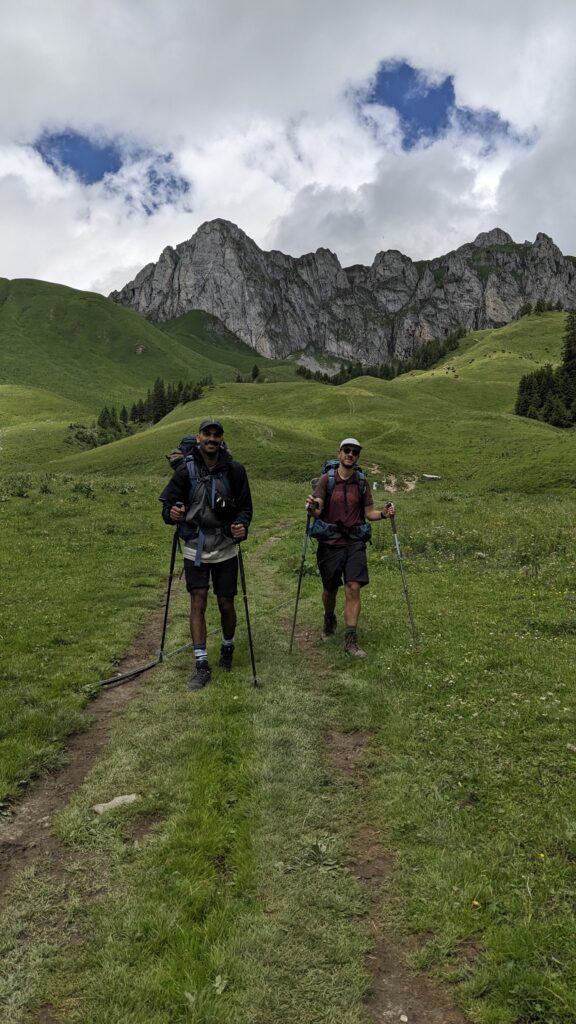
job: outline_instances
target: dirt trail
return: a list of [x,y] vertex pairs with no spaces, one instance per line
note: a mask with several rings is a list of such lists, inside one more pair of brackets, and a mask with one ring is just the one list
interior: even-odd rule
[[[148,672],[113,689],[105,689],[86,709],[92,721],[86,731],[72,736],[66,754],[66,765],[56,773],[40,777],[29,784],[22,800],[15,804],[10,815],[0,823],[0,895],[8,888],[12,875],[34,861],[58,860],[63,851],[51,828],[55,813],[62,809],[82,783],[102,754],[107,744],[112,723],[119,712],[135,698],[149,674]],[[118,668],[118,673],[127,672],[152,659],[159,649],[163,621],[164,609],[160,608],[151,615]]]
[[[396,1024],[400,1021],[410,1024],[469,1024],[469,1019],[456,1008],[446,988],[424,976],[411,973],[405,965],[405,957],[408,949],[398,936],[387,933],[382,926],[378,910],[382,897],[382,885],[394,870],[394,857],[383,849],[377,830],[371,826],[363,826],[357,833],[351,852],[349,866],[354,876],[369,889],[372,895],[368,918],[374,937],[374,947],[368,959],[372,982],[366,1005],[370,1019],[376,1024]],[[363,780],[362,765],[364,752],[372,736],[367,730],[346,733],[330,730],[326,736],[328,759],[333,768],[342,773],[361,791]]]

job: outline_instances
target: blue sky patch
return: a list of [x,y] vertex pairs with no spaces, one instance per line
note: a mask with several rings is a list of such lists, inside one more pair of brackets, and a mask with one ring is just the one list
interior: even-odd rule
[[[97,183],[108,176],[105,187],[110,194],[122,195],[129,206],[142,210],[150,216],[162,206],[175,202],[190,192],[190,183],[176,172],[173,154],[159,154],[149,150],[132,150],[128,155],[112,142],[100,143],[72,130],[59,133],[45,133],[33,146],[46,162],[58,173],[64,168],[73,172],[83,184],[89,185]],[[136,168],[137,190],[130,190],[131,164]],[[123,167],[128,173],[119,180],[114,177]]]
[[461,129],[469,134],[482,135],[488,142],[498,135],[510,134],[510,125],[493,110],[473,110],[469,108],[459,108],[455,103],[454,76],[448,76],[436,84],[428,82],[423,74],[406,62],[400,61],[381,65],[371,90],[367,98],[369,102],[391,107],[398,113],[403,134],[403,149],[410,150],[419,142],[431,142],[445,134],[452,122],[456,121]]
[[176,203],[186,196],[191,196],[191,183],[179,174],[175,167],[173,154],[160,154],[147,151],[139,151],[133,155],[134,177],[130,173],[130,166],[127,167],[127,172],[120,181],[112,177],[107,180],[105,187],[108,194],[120,196],[133,211],[144,211],[149,217],[163,206]]
[[77,132],[71,130],[59,133],[44,133],[33,147],[51,167],[57,171],[63,167],[73,171],[84,184],[93,184],[99,181],[107,174],[114,174],[121,168],[123,161],[119,149],[112,143],[97,142]]
[[146,175],[148,187],[147,197],[143,205],[146,212],[150,215],[163,205],[173,203],[190,192],[190,185],[188,181],[176,173],[173,167],[173,158],[171,154],[161,158],[149,168]]

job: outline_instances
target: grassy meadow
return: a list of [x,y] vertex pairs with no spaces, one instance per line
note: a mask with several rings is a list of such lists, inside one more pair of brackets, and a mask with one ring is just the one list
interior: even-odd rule
[[[41,864],[21,872],[2,902],[0,1001],[6,1023],[46,1020],[124,1024],[359,1024],[373,1019],[371,958],[382,935],[397,950],[407,972],[434,977],[476,1024],[566,1024],[576,1019],[574,770],[576,755],[573,684],[576,627],[574,433],[512,416],[518,377],[559,356],[564,316],[551,313],[471,336],[438,367],[385,382],[364,377],[337,389],[298,379],[281,363],[268,384],[234,384],[258,359],[223,335],[217,343],[191,315],[160,330],[137,319],[141,331],[158,334],[158,361],[193,357],[216,382],[201,401],[177,409],[153,428],[105,447],[71,454],[62,441],[65,426],[78,411],[98,412],[102,391],[88,388],[94,354],[87,356],[77,392],[70,385],[75,356],[69,348],[60,372],[54,348],[44,382],[12,355],[1,371],[0,454],[5,594],[0,725],[0,797],[6,812],[28,778],[59,766],[67,734],[85,725],[86,687],[112,672],[149,613],[163,601],[172,535],[159,518],[158,494],[166,479],[165,453],[207,413],[222,418],[232,451],[249,469],[257,514],[244,554],[261,690],[253,689],[240,599],[236,668],[196,695],[184,689],[192,659],[184,653],[151,672],[135,700],[117,718],[108,749],[54,824],[65,866],[56,874]],[[360,639],[370,656],[359,664],[345,660],[340,637],[321,643],[320,583],[309,544],[294,655],[286,654],[304,530],[303,503],[311,476],[348,433],[361,438],[376,502],[385,501],[384,477],[398,477],[397,522],[420,643],[413,647],[389,524],[376,524],[369,556],[372,582],[363,595]],[[368,835],[392,866],[375,887],[368,888],[355,869],[361,837]],[[169,647],[187,640],[187,597],[181,586],[174,595]],[[132,351],[121,327],[126,348],[105,354],[104,376],[116,360],[119,390],[134,378]],[[362,739],[353,771],[334,761],[334,744],[356,735]],[[96,818],[91,804],[135,791],[138,802]],[[218,649],[218,621],[210,600],[211,653]]]

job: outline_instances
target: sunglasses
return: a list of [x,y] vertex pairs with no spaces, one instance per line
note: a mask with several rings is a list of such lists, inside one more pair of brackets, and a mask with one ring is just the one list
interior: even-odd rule
[[341,450],[344,454],[350,455],[359,456],[360,453],[360,449],[348,446],[344,446]]

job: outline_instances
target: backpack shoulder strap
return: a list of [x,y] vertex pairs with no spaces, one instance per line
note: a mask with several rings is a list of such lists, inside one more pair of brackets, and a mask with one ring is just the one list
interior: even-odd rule
[[[360,469],[356,469],[356,477],[358,484],[360,496],[363,497],[366,491],[367,479],[365,473]],[[327,472],[328,477],[327,486],[327,500],[330,496],[335,486],[335,481],[336,467],[330,467]]]
[[220,467],[217,473],[207,474],[204,476],[200,473],[194,457],[191,455],[186,457],[185,463],[193,496],[201,479],[211,480],[212,496],[213,503],[215,489],[217,481],[221,483],[228,496],[231,496],[232,490],[230,479],[232,464],[226,464]]
[[194,458],[191,456],[187,456],[185,459],[185,463],[189,478],[193,484],[198,478],[198,472],[196,464]]
[[185,464],[190,484],[190,494],[192,499],[194,498],[200,479],[200,475],[194,457],[190,455],[185,458]]
[[232,479],[234,474],[233,467],[233,462],[229,462],[224,464],[220,469],[217,475],[229,497],[231,497],[233,492]]

